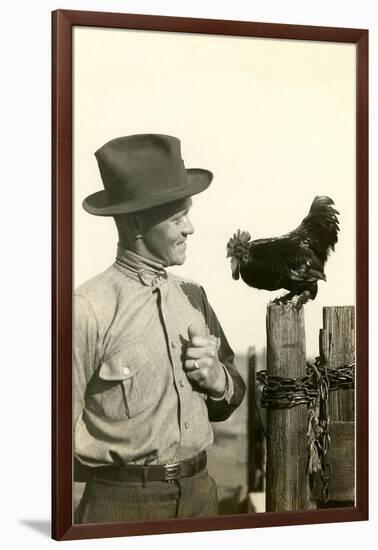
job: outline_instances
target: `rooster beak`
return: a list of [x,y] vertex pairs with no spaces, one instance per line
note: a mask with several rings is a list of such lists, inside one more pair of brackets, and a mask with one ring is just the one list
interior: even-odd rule
[[234,257],[232,257],[231,262],[231,264],[232,276],[234,280],[238,280],[239,278],[239,265],[238,260]]

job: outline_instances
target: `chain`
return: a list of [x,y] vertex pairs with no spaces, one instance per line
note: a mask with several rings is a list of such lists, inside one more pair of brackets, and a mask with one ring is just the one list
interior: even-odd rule
[[263,389],[261,402],[263,407],[270,408],[290,408],[299,404],[308,403],[318,395],[318,378],[323,377],[327,378],[329,382],[329,391],[335,391],[341,389],[348,389],[354,387],[354,382],[355,360],[336,369],[328,367],[320,364],[320,359],[318,356],[314,364],[306,362],[306,374],[299,378],[288,378],[277,376],[268,376],[266,370],[260,371],[256,373],[256,377],[259,382],[263,384]]
[[263,407],[275,409],[291,408],[300,404],[308,404],[308,427],[307,432],[308,454],[307,471],[312,482],[314,473],[319,472],[322,480],[322,491],[321,498],[325,503],[328,499],[328,484],[331,474],[331,467],[326,459],[330,444],[328,398],[331,391],[354,388],[355,372],[355,360],[335,369],[320,363],[321,358],[317,357],[315,363],[306,362],[306,374],[299,378],[288,378],[276,376],[268,376],[266,371],[261,371],[256,374],[257,380],[263,384],[262,398],[261,402]]

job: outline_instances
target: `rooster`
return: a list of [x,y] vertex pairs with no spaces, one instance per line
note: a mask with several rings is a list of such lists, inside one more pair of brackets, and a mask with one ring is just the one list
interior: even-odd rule
[[227,257],[231,258],[232,277],[237,280],[241,274],[242,280],[251,287],[272,291],[284,288],[290,292],[272,301],[276,303],[288,304],[284,311],[293,307],[298,309],[310,299],[315,299],[318,289],[317,281],[321,280],[326,281],[324,269],[330,250],[333,250],[338,238],[339,224],[337,216],[339,212],[333,207],[333,200],[325,196],[318,196],[313,200],[309,213],[298,227],[289,233],[279,237],[254,240],[250,241],[251,237],[248,232],[238,230],[227,244]]

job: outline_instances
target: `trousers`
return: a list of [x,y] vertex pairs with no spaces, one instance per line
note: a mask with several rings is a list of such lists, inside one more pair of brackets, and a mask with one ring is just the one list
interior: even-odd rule
[[217,489],[215,482],[206,469],[190,477],[177,479],[171,482],[161,481],[148,482],[144,485],[140,482],[104,480],[94,478],[87,482],[82,498],[75,513],[75,523],[96,523],[164,519],[206,516],[216,515],[218,511]]

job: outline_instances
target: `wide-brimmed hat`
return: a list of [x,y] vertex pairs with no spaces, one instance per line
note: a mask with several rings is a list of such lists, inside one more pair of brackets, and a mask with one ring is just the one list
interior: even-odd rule
[[186,169],[181,156],[180,140],[172,136],[157,134],[139,134],[114,139],[108,142],[95,152],[103,183],[105,189],[90,195],[83,202],[83,206],[86,211],[95,215],[108,216],[139,211],[200,193],[209,186],[213,178],[213,174],[208,170],[196,168]]

